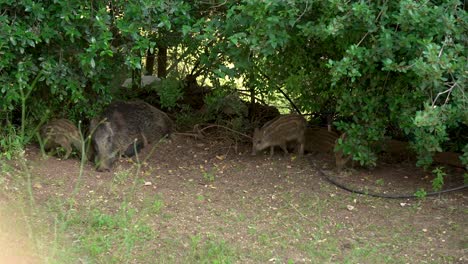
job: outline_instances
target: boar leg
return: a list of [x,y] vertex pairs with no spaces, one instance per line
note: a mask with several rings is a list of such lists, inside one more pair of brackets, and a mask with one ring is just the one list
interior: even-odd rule
[[65,145],[66,153],[64,157],[64,159],[68,159],[72,151],[72,150],[71,146],[67,145],[66,147]]
[[143,147],[147,146],[149,143],[146,137],[143,133],[140,133],[143,140]]
[[301,157],[304,153],[304,143],[300,142],[302,143],[299,143],[299,151],[298,152]]
[[[81,139],[79,140],[73,140],[71,144],[73,148],[74,147],[75,147],[81,159],[82,155],[83,157],[82,148],[82,144],[85,144],[83,143],[82,143]],[[86,150],[85,151],[86,153]]]
[[57,138],[57,142],[60,146],[66,150],[66,153],[63,159],[68,159],[72,151],[72,149],[71,145],[69,141],[66,137],[62,136],[61,136]]
[[279,145],[282,150],[283,150],[285,154],[288,154],[287,146],[286,142],[283,142],[283,143]]
[[351,158],[351,155],[345,156],[341,150],[335,152],[335,159],[336,167],[338,170],[342,170]]
[[251,155],[254,156],[257,154],[254,146],[252,149]]
[[[123,156],[127,157],[131,157],[140,152],[140,150],[144,147],[143,145],[144,143],[138,140],[134,143],[130,144],[125,151],[124,150]],[[136,153],[135,151],[136,149]]]
[[[135,143],[130,144],[128,148],[125,150],[124,155],[126,157],[131,157],[140,152],[142,148],[143,148],[149,144],[149,143],[146,137],[143,133],[140,133],[141,139],[139,138],[135,139],[137,140],[133,142]],[[136,145],[136,148],[135,147]],[[136,153],[135,151],[136,150]]]
[[301,157],[304,153],[305,141],[305,137],[303,134],[303,136],[299,138],[298,142],[299,146],[299,148],[298,152]]

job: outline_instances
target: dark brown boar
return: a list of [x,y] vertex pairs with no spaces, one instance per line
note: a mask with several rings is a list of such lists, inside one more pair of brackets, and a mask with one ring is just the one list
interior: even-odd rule
[[302,155],[304,152],[306,121],[302,116],[294,114],[280,116],[268,122],[260,129],[256,128],[254,132],[252,155],[254,155],[258,152],[270,147],[270,156],[272,156],[274,152],[274,147],[277,146],[281,147],[284,152],[288,154],[287,147],[287,142],[296,141],[299,146],[298,154]]
[[256,102],[253,104],[249,102],[243,102],[248,106],[249,110],[248,117],[251,123],[255,126],[262,126],[269,121],[274,119],[281,115],[280,114],[280,113],[276,107],[268,105],[262,104]]
[[399,162],[401,162],[405,160],[415,159],[416,158],[416,154],[414,152],[410,147],[410,146],[409,142],[402,141],[393,139],[384,139],[382,143],[379,142],[378,149],[382,152],[386,153],[387,157],[394,161]]
[[66,152],[64,159],[68,159],[72,151],[72,146],[81,153],[81,148],[82,142],[80,134],[77,127],[70,121],[66,119],[53,119],[40,128],[40,135],[43,142],[44,150],[48,152],[58,147],[65,148]]
[[451,152],[438,152],[433,156],[433,160],[438,163],[450,165],[455,167],[468,169],[468,167],[461,162],[460,158],[462,155],[457,153]]
[[130,102],[115,102],[109,105],[100,117],[92,120],[90,130],[92,134],[92,145],[94,152],[96,167],[98,171],[109,171],[116,159],[123,155],[127,156],[131,156],[135,155],[135,145],[137,153],[142,148],[152,142],[157,141],[166,136],[170,135],[173,130],[173,122],[164,112],[142,101],[134,101]]

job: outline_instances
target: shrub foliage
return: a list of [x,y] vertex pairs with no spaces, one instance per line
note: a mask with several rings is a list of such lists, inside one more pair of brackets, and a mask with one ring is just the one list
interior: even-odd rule
[[[283,92],[304,113],[315,115],[326,113],[334,115],[336,128],[348,135],[340,148],[365,166],[375,164],[376,158],[374,146],[388,136],[409,139],[418,155],[420,165],[429,165],[434,152],[446,150],[464,151],[466,162],[468,137],[463,133],[468,127],[467,72],[467,35],[468,21],[466,1],[452,0],[343,1],[339,0],[253,1],[182,1],[138,0],[88,1],[79,0],[61,1],[2,0],[0,4],[0,122],[20,128],[1,132],[19,131],[25,141],[39,123],[50,116],[66,116],[75,121],[88,119],[116,97],[120,79],[143,72],[144,56],[167,50],[166,57],[161,54],[158,59],[167,60],[168,76],[172,78],[192,74],[215,85],[224,80],[239,80],[237,90],[260,100],[280,100]],[[171,101],[182,95],[169,89],[158,90],[160,98]]]

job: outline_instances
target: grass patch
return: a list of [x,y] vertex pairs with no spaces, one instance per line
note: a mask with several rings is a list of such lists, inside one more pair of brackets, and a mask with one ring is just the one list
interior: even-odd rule
[[[448,240],[461,233],[464,222],[456,218],[466,212],[464,208],[454,205],[443,214],[433,210],[438,216],[426,215],[424,210],[430,210],[431,200],[419,201],[417,209],[410,207],[401,207],[393,201],[371,198],[338,192],[327,184],[319,183],[320,188],[309,191],[299,184],[287,183],[284,178],[226,175],[233,178],[233,184],[224,180],[215,185],[205,184],[213,181],[209,172],[202,179],[196,165],[191,172],[185,165],[182,171],[184,180],[173,176],[159,176],[156,182],[153,175],[145,175],[153,185],[145,186],[138,167],[122,163],[115,167],[113,174],[80,173],[76,176],[59,177],[35,174],[32,167],[42,165],[36,161],[19,160],[0,164],[0,216],[12,216],[8,224],[0,222],[0,242],[11,240],[10,245],[17,245],[15,236],[22,239],[29,256],[43,263],[326,263],[406,263],[431,257],[427,262],[455,262],[461,259],[446,248],[440,250],[431,243],[432,252],[427,244],[434,240]],[[428,228],[413,220],[416,215],[420,219],[440,219]],[[466,249],[466,240],[458,239],[458,244],[450,243]],[[354,204],[355,210],[347,210],[347,204]],[[430,232],[422,232],[426,227]],[[51,163],[57,160],[49,159]]]
[[190,256],[186,259],[187,263],[233,263],[237,259],[237,255],[234,249],[223,240],[221,240],[214,238],[208,238],[203,240],[201,236],[192,236],[190,244],[191,252]]

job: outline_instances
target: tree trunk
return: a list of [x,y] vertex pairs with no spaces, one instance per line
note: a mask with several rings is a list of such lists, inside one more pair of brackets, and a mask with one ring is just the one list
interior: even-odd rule
[[248,116],[249,116],[251,120],[250,119],[251,123],[253,121],[256,109],[255,104],[255,90],[252,84],[249,85],[250,95],[250,102],[248,112]]
[[153,52],[152,54],[149,48],[147,52],[146,62],[145,75],[152,75],[153,73],[155,58],[155,56]]
[[133,70],[132,71],[132,87],[133,89],[137,89],[141,88],[141,69],[135,69]]
[[158,74],[157,74],[159,78],[166,78],[167,74],[167,48],[162,46],[159,46],[158,49],[158,55],[157,60],[158,66],[157,68]]

